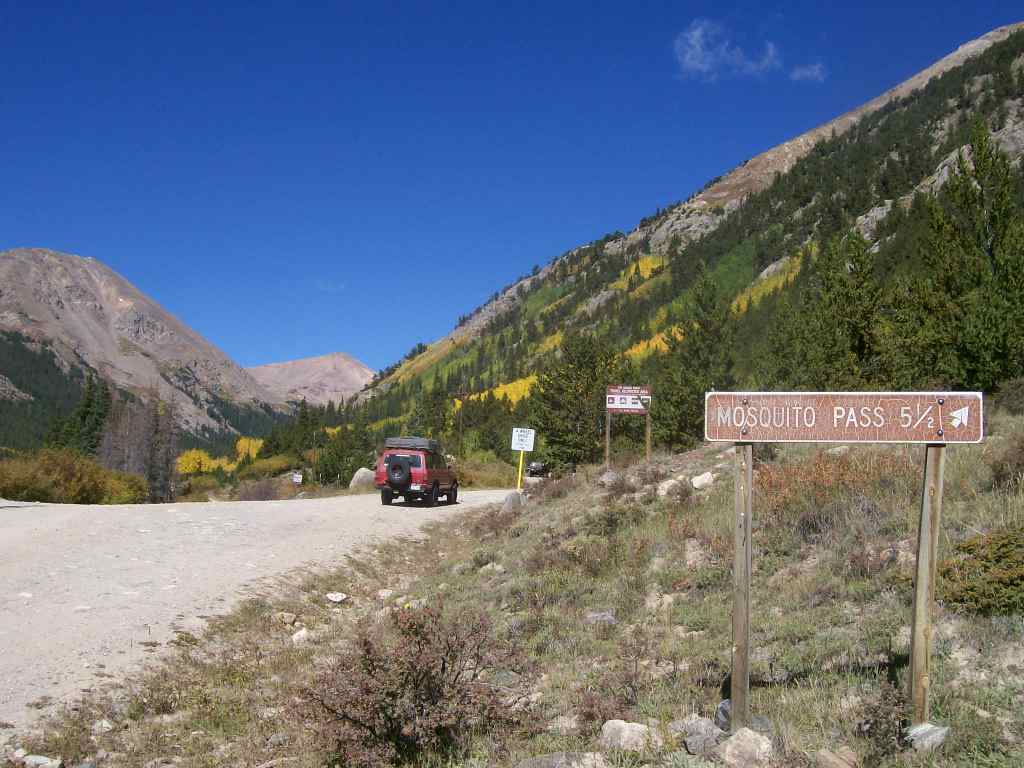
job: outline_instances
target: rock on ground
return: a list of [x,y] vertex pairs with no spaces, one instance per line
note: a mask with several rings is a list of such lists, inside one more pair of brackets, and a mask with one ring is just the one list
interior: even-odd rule
[[64,762],[59,758],[53,758],[45,756],[35,755],[28,755],[23,758],[23,765],[27,768],[62,768]]
[[618,483],[622,480],[622,475],[618,471],[608,469],[598,479],[598,484],[602,487],[607,488]]
[[607,768],[608,765],[603,755],[598,753],[558,752],[525,759],[517,764],[515,768]]
[[693,477],[691,480],[692,487],[696,490],[701,490],[712,485],[714,481],[714,477],[713,473],[709,471]]
[[711,719],[694,714],[685,719],[672,721],[668,726],[669,733],[683,740],[687,752],[692,755],[700,755],[711,751],[725,736],[724,731],[717,727]]
[[657,491],[657,495],[663,498],[675,493],[681,484],[681,480],[674,478],[670,478],[658,484]]
[[938,726],[930,723],[922,723],[910,727],[906,731],[907,740],[916,752],[927,752],[938,748],[944,743],[949,733],[949,727]]
[[291,639],[292,643],[297,646],[301,646],[307,643],[311,639],[309,629],[303,628],[292,634]]
[[374,475],[373,471],[367,468],[359,468],[354,474],[349,485],[349,489],[364,489],[369,490],[375,488]]
[[817,768],[858,768],[859,764],[859,760],[856,754],[848,747],[844,747],[834,751],[823,749],[819,750],[814,757],[814,762]]
[[772,759],[773,751],[771,740],[764,736],[748,728],[741,728],[718,747],[717,754],[723,763],[734,768],[766,768]]
[[575,715],[565,715],[554,718],[547,727],[548,731],[559,735],[568,736],[577,735],[580,729],[579,718]]
[[504,514],[514,513],[520,511],[523,505],[523,500],[522,495],[518,492],[511,492],[506,497],[503,503],[502,510]]
[[652,748],[657,749],[663,745],[663,741],[658,733],[646,725],[618,720],[608,720],[601,728],[600,744],[605,749],[614,749],[635,752],[642,752]]
[[618,623],[614,615],[611,611],[591,611],[584,612],[583,623],[588,626],[599,625],[606,625],[613,626]]
[[344,593],[340,592],[325,593],[325,598],[330,602],[334,604],[342,604],[348,600],[348,595]]

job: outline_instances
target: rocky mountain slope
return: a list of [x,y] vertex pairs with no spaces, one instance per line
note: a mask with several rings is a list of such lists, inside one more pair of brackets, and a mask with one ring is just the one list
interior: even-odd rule
[[[0,331],[14,332],[36,342],[45,342],[64,367],[90,370],[125,391],[138,393],[156,387],[165,396],[175,395],[185,428],[194,433],[230,431],[240,412],[266,413],[286,409],[285,398],[265,388],[221,351],[123,278],[97,260],[33,247],[0,252]],[[11,384],[3,391],[19,396]]]
[[[959,47],[956,51],[862,106],[747,161],[683,202],[646,218],[629,234],[615,233],[573,249],[550,261],[544,268],[509,285],[460,323],[450,334],[386,372],[365,396],[371,416],[384,426],[407,414],[419,390],[432,387],[518,396],[526,392],[546,356],[556,354],[562,334],[575,327],[607,334],[636,362],[664,348],[665,334],[679,319],[697,263],[706,263],[722,293],[735,298],[734,310],[743,314],[767,296],[789,289],[800,272],[801,258],[853,224],[870,236],[898,199],[905,208],[916,193],[933,193],[947,178],[950,165],[967,142],[968,126],[978,118],[987,122],[998,147],[1017,163],[1024,149],[1024,23],[1002,27]],[[742,335],[748,344],[767,318],[762,313]],[[892,221],[880,237],[891,237],[899,222]],[[885,268],[898,269],[890,256]]]
[[340,404],[362,389],[373,379],[374,371],[360,361],[345,353],[336,352],[326,355],[253,367],[246,369],[254,379],[268,391],[287,401],[300,401],[304,399],[311,404],[325,405],[329,402]]

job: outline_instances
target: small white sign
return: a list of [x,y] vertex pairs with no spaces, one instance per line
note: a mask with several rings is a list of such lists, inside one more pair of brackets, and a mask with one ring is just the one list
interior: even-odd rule
[[534,450],[535,430],[528,428],[521,428],[517,427],[512,430],[511,449],[514,451],[522,451],[531,452]]
[[301,472],[293,472],[292,477],[292,482],[296,485],[301,485],[303,482],[303,476]]

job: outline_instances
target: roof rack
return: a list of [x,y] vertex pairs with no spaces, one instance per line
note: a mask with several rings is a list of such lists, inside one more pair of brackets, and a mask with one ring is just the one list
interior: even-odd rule
[[437,440],[419,437],[394,437],[385,439],[385,449],[422,450],[437,453],[441,452],[440,445]]

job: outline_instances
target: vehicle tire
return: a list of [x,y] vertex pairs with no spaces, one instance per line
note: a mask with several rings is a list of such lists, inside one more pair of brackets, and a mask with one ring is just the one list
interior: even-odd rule
[[426,506],[433,507],[437,505],[439,494],[439,489],[437,484],[434,484],[428,493],[424,498]]
[[453,505],[457,503],[458,491],[458,485],[453,483],[449,490],[447,494],[447,504]]
[[390,488],[386,488],[381,490],[381,504],[387,506],[391,505],[394,497],[393,493]]
[[410,480],[411,470],[408,460],[400,457],[394,457],[388,465],[388,481],[392,487],[398,487],[407,486]]

